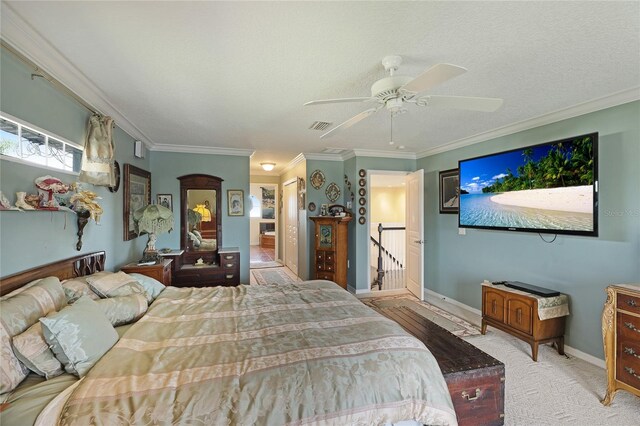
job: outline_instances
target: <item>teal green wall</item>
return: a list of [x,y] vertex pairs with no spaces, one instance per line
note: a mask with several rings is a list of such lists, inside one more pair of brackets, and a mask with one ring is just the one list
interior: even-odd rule
[[[183,175],[201,173],[217,176],[223,179],[221,199],[222,203],[222,240],[221,245],[225,247],[239,247],[241,256],[241,283],[249,283],[249,257],[250,227],[249,208],[250,204],[249,195],[249,157],[243,156],[231,156],[159,152],[153,152],[151,157],[152,185],[153,200],[157,193],[173,195],[173,209],[176,220],[174,230],[170,233],[159,236],[156,244],[158,248],[168,247],[177,249],[180,245],[180,219],[179,215],[180,197],[180,189],[178,177]],[[228,216],[227,193],[228,189],[239,189],[244,191],[245,199],[245,216]]]
[[[75,215],[61,212],[26,212],[0,211],[0,277],[38,265],[94,251],[107,250],[107,268],[113,269],[139,257],[146,243],[145,236],[127,242],[123,241],[123,194],[122,187],[115,195],[104,188],[86,185],[103,198],[99,202],[105,211],[98,225],[91,221],[85,228],[81,252],[75,250],[77,228]],[[89,112],[72,99],[56,90],[51,84],[41,78],[31,79],[31,70],[3,49],[0,55],[0,110],[76,143],[83,144]],[[16,191],[36,192],[34,179],[47,174],[55,176],[68,183],[76,181],[77,175],[45,169],[4,160],[0,160],[0,190],[14,203]],[[117,127],[114,133],[116,157],[120,164],[129,163],[149,171],[149,159],[133,159],[133,139]]]
[[[608,284],[640,282],[640,169],[640,102],[633,102],[436,155],[418,160],[418,168],[425,169],[425,221],[426,235],[425,264],[425,287],[478,309],[481,307],[481,280],[517,280],[555,289],[569,295],[571,300],[571,314],[567,323],[566,341],[569,346],[603,359],[600,317],[605,297],[604,289]],[[468,230],[465,236],[458,235],[457,215],[438,214],[438,171],[457,167],[459,160],[591,132],[599,132],[599,238],[558,235],[554,243],[546,245],[537,234],[502,231]]]

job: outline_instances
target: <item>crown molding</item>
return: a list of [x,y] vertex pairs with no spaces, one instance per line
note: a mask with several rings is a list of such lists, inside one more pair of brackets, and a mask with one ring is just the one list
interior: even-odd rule
[[297,165],[305,160],[305,156],[302,152],[295,157],[286,165],[285,165],[281,171],[279,171],[279,176],[281,176],[290,170],[291,170],[297,166]]
[[343,161],[343,157],[342,154],[317,153],[303,153],[304,158],[307,160],[333,161]]
[[344,158],[345,160],[354,156],[359,157],[378,157],[382,158],[403,159],[409,159],[414,160],[417,158],[415,152],[397,151],[370,150],[362,149],[353,149],[353,155],[348,157],[349,158]]
[[252,149],[243,149],[219,147],[211,147],[188,145],[157,144],[156,144],[150,149],[153,151],[183,153],[210,154],[216,155],[243,156],[250,157],[256,152]]
[[124,116],[120,111],[94,83],[69,61],[44,38],[7,3],[2,1],[1,5],[2,23],[0,35],[8,44],[21,54],[63,85],[97,111],[103,114],[111,116],[119,127],[135,139],[143,141],[148,148],[152,148],[155,144],[148,136]]
[[416,158],[420,159],[429,156],[468,146],[474,144],[509,135],[590,113],[624,104],[631,102],[640,100],[640,86],[638,86],[599,98],[581,103],[576,105],[536,117],[518,122],[489,131],[481,133],[465,138],[450,142],[440,146],[418,152]]

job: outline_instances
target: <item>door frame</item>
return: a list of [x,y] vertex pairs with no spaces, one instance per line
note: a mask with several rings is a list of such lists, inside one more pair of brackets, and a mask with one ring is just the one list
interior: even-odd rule
[[[250,182],[250,189],[252,185],[267,185],[275,187],[275,200],[276,204],[274,213],[275,215],[275,227],[276,231],[275,238],[274,257],[274,261],[280,260],[278,258],[280,239],[280,215],[278,211],[279,202],[280,196],[280,187],[279,183],[272,183],[266,182],[257,181],[253,182]],[[250,219],[249,217],[251,227],[251,216]],[[251,228],[250,230],[250,236],[251,234]]]
[[[371,217],[371,204],[370,200],[371,190],[371,175],[393,175],[397,176],[399,175],[406,176],[414,172],[385,170],[366,170],[366,193],[368,201],[368,205],[365,216],[366,222],[367,237],[370,237]],[[367,245],[366,243],[367,251],[367,282],[369,287],[367,290],[372,293],[371,286],[371,269],[369,264],[371,259],[371,245],[370,238],[367,238]],[[400,289],[393,289],[391,290],[384,290],[376,291],[376,293],[383,293],[387,291],[392,292],[398,292]],[[406,291],[406,276],[405,278],[404,288]],[[358,206],[354,206],[354,208],[358,208]],[[406,187],[405,189],[405,196],[406,194]],[[406,233],[405,238],[406,240]]]
[[[282,233],[283,231],[282,240],[283,256],[282,262],[284,266],[287,266],[287,249],[286,251],[287,241],[286,235],[287,229],[287,220],[288,214],[284,212],[287,205],[287,201],[285,198],[285,187],[292,184],[295,186],[296,204],[297,202],[297,190],[298,180],[296,176],[282,183],[283,207],[282,205],[283,214],[282,216],[283,220]],[[298,247],[300,243],[299,238],[300,234],[299,229],[299,213],[296,207],[296,233],[297,231],[296,239],[297,243],[296,247]],[[298,275],[299,263],[299,249],[297,254],[296,252],[296,271],[291,271]]]

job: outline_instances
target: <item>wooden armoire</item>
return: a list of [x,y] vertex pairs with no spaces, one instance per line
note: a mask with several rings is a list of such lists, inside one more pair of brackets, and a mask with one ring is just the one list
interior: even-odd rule
[[315,216],[310,218],[315,224],[314,241],[314,272],[311,279],[321,279],[333,281],[346,289],[347,285],[348,234],[348,224],[352,217]]

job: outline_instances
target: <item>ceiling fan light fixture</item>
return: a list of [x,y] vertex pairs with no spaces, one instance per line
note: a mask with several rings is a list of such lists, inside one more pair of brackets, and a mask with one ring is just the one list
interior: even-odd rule
[[275,167],[276,164],[272,162],[262,162],[264,163],[260,163],[260,164],[264,171],[272,171]]

